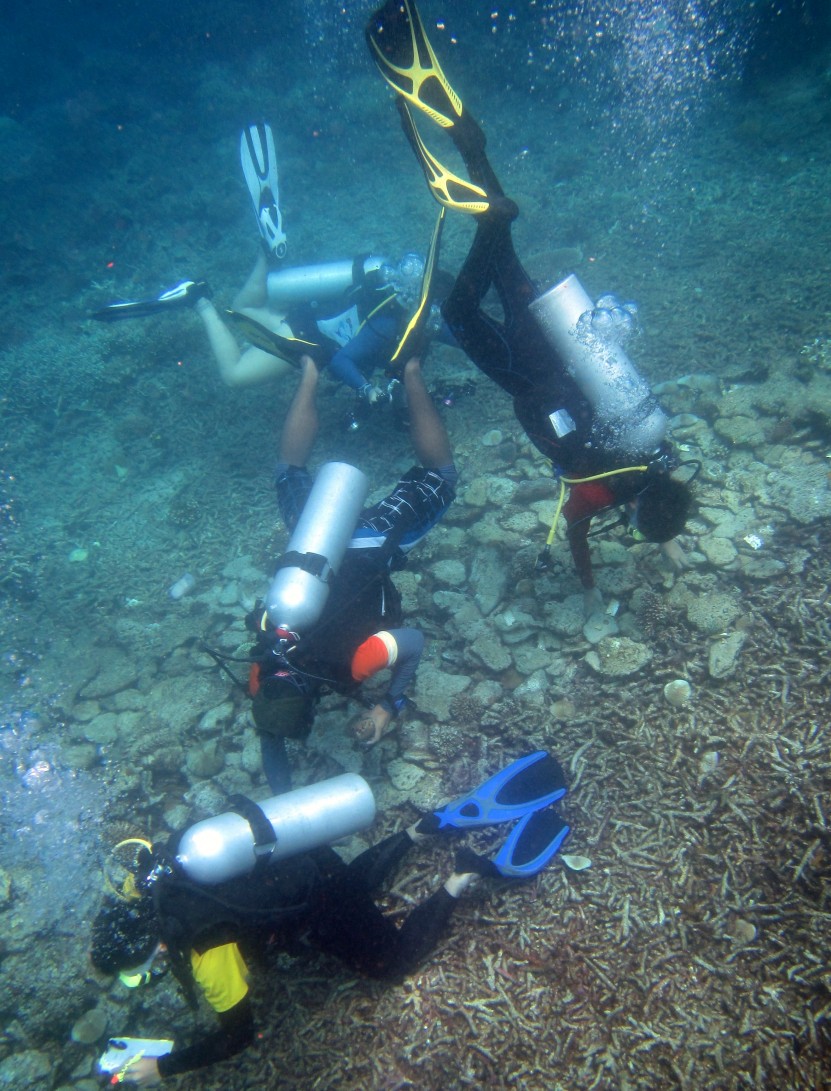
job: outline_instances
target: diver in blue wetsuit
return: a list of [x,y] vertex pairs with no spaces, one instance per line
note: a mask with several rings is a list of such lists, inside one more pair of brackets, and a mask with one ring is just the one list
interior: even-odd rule
[[[303,350],[313,355],[317,364],[369,404],[386,400],[389,390],[373,380],[377,372],[385,372],[419,300],[426,259],[411,251],[394,263],[381,256],[365,254],[352,259],[295,267],[286,265],[287,241],[279,205],[276,156],[272,128],[262,123],[245,128],[240,139],[241,164],[258,222],[263,247],[251,273],[234,300],[231,310],[222,314],[214,305],[206,282],[185,280],[153,299],[113,303],[94,313],[93,317],[105,321],[156,314],[183,308],[195,308],[204,326],[223,381],[230,386],[246,386],[284,375],[293,363],[296,367],[300,355],[291,351],[291,342],[303,342]],[[452,278],[438,274],[431,279],[436,298],[424,330],[430,337],[455,346],[455,341],[440,314],[441,292],[452,286]],[[226,318],[232,317],[247,345],[241,347]]]

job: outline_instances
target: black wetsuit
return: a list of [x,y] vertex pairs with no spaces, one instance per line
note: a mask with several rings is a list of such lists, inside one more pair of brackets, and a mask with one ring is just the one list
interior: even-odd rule
[[[410,912],[401,929],[381,913],[371,893],[391,873],[414,843],[404,830],[371,847],[347,865],[332,849],[323,848],[265,868],[261,872],[208,888],[174,877],[159,880],[155,895],[161,934],[172,956],[174,967],[187,988],[196,979],[217,1012],[220,1027],[213,1033],[158,1060],[161,1076],[175,1075],[225,1059],[245,1048],[254,1039],[255,1027],[245,977],[246,966],[239,949],[262,950],[265,940],[272,949],[289,949],[295,954],[300,945],[335,956],[356,972],[377,979],[398,980],[418,966],[437,943],[457,902],[443,887]],[[207,958],[213,952],[225,952],[211,964]],[[229,1008],[218,997],[235,1000]],[[214,980],[219,974],[228,980]]]

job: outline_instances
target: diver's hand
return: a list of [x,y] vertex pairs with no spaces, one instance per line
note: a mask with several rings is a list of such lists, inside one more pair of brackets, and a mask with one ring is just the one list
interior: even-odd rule
[[385,392],[379,387],[371,383],[367,383],[358,390],[358,395],[370,405],[374,405],[381,400],[386,400]]
[[690,562],[676,538],[662,544],[661,548],[664,556],[669,562],[672,568],[678,572],[690,567]]
[[123,1076],[116,1082],[143,1087],[155,1086],[162,1081],[156,1058],[148,1057],[141,1057],[123,1069]]
[[596,588],[584,590],[583,601],[584,618],[587,620],[595,614],[604,612],[605,606],[601,592]]
[[380,704],[376,704],[372,709],[368,710],[352,723],[351,730],[354,738],[366,748],[373,746],[383,737],[392,718],[391,713]]

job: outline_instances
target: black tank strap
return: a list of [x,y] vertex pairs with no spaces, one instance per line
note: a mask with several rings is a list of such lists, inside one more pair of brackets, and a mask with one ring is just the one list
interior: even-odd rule
[[283,568],[290,567],[295,567],[307,572],[327,583],[331,583],[335,577],[327,558],[320,554],[311,552],[301,553],[293,549],[280,557],[276,566],[275,573]]
[[255,871],[267,866],[277,843],[277,837],[271,822],[259,804],[242,794],[236,794],[229,797],[228,802],[231,811],[238,814],[248,822],[254,837]]

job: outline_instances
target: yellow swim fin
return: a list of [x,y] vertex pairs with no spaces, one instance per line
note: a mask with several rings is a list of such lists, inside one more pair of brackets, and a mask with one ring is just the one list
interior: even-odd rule
[[387,371],[392,374],[398,374],[409,359],[421,351],[425,326],[430,316],[433,277],[438,264],[441,236],[446,209],[441,208],[433,231],[424,269],[418,306],[409,321],[390,360]]
[[277,334],[261,323],[243,313],[228,309],[225,313],[238,325],[242,335],[247,341],[271,355],[285,360],[296,367],[300,367],[302,355],[308,355],[317,360],[317,354],[322,346],[317,343],[294,337]]
[[394,90],[414,106],[423,111],[442,128],[452,128],[463,112],[463,103],[447,80],[424,30],[423,24],[416,6],[408,0],[390,0],[375,12],[366,29],[366,36],[373,58],[383,77]]
[[407,105],[399,100],[399,111],[405,133],[421,166],[430,189],[435,199],[445,207],[473,215],[479,215],[488,211],[490,207],[490,199],[485,189],[459,176],[446,167],[429,151],[419,134]]

